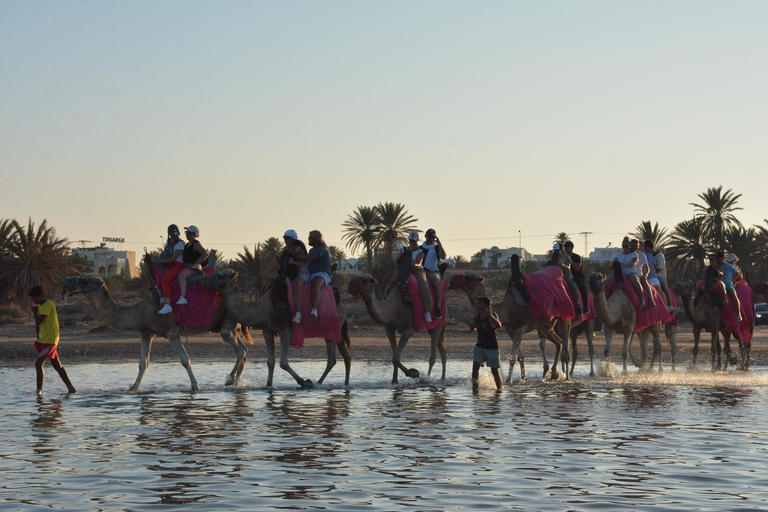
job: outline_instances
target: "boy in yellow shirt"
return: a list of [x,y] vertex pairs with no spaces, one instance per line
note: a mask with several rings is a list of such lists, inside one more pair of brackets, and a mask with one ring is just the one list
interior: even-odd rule
[[77,393],[59,359],[57,350],[59,339],[59,326],[56,308],[53,302],[46,299],[42,286],[35,286],[31,290],[29,295],[34,304],[31,309],[34,315],[37,332],[37,339],[34,344],[39,356],[35,364],[37,379],[37,396],[42,395],[44,375],[43,367],[46,360],[50,359],[53,367],[59,374],[70,393]]

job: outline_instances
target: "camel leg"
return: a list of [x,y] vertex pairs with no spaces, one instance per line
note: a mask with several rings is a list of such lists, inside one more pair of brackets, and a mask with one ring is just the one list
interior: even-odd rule
[[279,332],[281,343],[280,368],[289,373],[302,388],[312,388],[313,384],[310,380],[301,378],[290,366],[288,357],[292,335],[292,327],[287,328]]
[[694,338],[694,346],[692,352],[693,356],[692,365],[695,369],[697,366],[697,358],[699,351],[699,344],[702,327],[695,323],[693,332]]
[[230,386],[235,384],[238,380],[244,368],[248,349],[243,343],[237,335],[233,336],[233,332],[230,328],[222,327],[220,334],[223,340],[232,347],[236,355],[236,362],[232,371],[227,377],[225,381],[225,386]]
[[677,353],[676,338],[676,327],[671,323],[665,325],[665,333],[670,346],[672,370],[672,372],[676,372],[676,357]]
[[273,382],[275,363],[275,333],[264,330],[263,329],[262,333],[265,340],[267,351],[267,358],[268,376],[266,386],[269,387],[273,387]]
[[[521,343],[524,333],[524,327],[520,327],[515,330],[507,328],[507,332],[512,340],[512,348],[510,353],[509,362],[510,364],[506,383],[511,384],[513,381],[513,374],[515,363],[522,356]],[[522,373],[522,362],[521,364],[521,381],[525,379]]]
[[562,354],[564,344],[562,339],[551,329],[546,333],[547,339],[554,343],[556,348],[555,356],[553,360],[553,364],[551,368],[551,380],[557,380],[559,376],[557,366]]
[[[739,364],[739,362],[733,354],[730,344],[731,334],[729,331],[725,336],[728,341],[726,343],[726,354],[727,358],[726,369],[728,362],[735,366]],[[741,341],[737,340],[740,344],[741,344]]]
[[542,355],[543,365],[543,371],[542,378],[546,377],[546,374],[549,372],[550,368],[546,353],[546,345],[547,339],[543,336],[539,336],[540,341],[539,346]]
[[174,330],[169,333],[168,338],[172,345],[175,349],[182,365],[187,370],[191,385],[191,390],[194,391],[200,390],[198,384],[191,367],[191,361],[187,352],[183,345],[178,332]]
[[603,329],[605,340],[604,359],[604,363],[607,377],[612,378],[611,367],[612,341],[613,332],[608,326],[604,325]]
[[390,341],[393,353],[393,357],[392,361],[393,365],[393,375],[392,384],[398,384],[398,371],[402,370],[407,377],[415,378],[419,378],[419,372],[415,369],[407,369],[401,362],[401,354],[408,341],[413,332],[412,330],[401,332],[400,342],[397,344],[395,328],[385,327],[385,330]]
[[324,380],[336,363],[336,354],[335,341],[326,339],[327,357],[327,363],[326,368],[320,379],[318,380],[318,384],[322,384]]
[[721,349],[719,341],[719,334],[718,330],[714,329],[711,336],[711,371],[714,372],[719,370],[721,366],[720,363],[720,355]]
[[428,375],[431,375],[432,369],[436,361],[436,354],[439,349],[441,355],[442,371],[442,375],[441,380],[445,381],[446,371],[446,353],[444,345],[444,341],[445,325],[443,325],[438,332],[435,332],[435,328],[429,331],[431,342],[431,351],[429,361]]
[[741,358],[742,356],[741,370],[745,372],[749,371],[750,364],[751,346],[751,341],[747,342],[741,342],[740,344]]
[[139,363],[139,371],[135,382],[129,389],[129,391],[134,392],[139,390],[143,377],[149,365],[152,342],[155,336],[153,334],[142,332],[141,335],[141,357]]
[[[594,357],[595,353],[593,341],[594,334],[592,326],[590,321],[585,329],[585,335],[587,340],[588,346],[588,352],[590,360],[590,377],[595,377],[594,362]],[[574,349],[574,363],[575,361],[575,347]]]
[[622,372],[623,376],[628,374],[627,365],[627,361],[631,345],[632,338],[634,333],[631,330],[629,333],[625,332],[624,334],[624,338],[622,352],[622,357],[623,363]]
[[561,350],[560,359],[554,360],[556,365],[558,360],[565,364],[563,370],[565,374],[565,380],[569,380],[570,377],[569,372],[570,351],[569,344],[571,328],[571,322],[566,320],[563,330],[562,336],[560,337],[561,341]]
[[335,344],[338,349],[339,353],[342,357],[344,362],[345,368],[345,385],[348,386],[349,384],[351,364],[351,358],[348,347],[345,341],[341,343],[337,343]]

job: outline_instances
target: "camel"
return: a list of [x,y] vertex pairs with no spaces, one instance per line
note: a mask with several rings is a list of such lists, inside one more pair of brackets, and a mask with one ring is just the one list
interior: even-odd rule
[[[693,294],[694,287],[690,283],[680,282],[675,287],[675,292],[681,297],[686,315],[693,325],[694,342],[692,367],[696,367],[701,330],[711,333],[711,371],[727,370],[729,362],[735,365],[737,361],[731,356],[730,340],[732,333],[725,329],[722,322],[722,306],[718,303],[714,302],[708,294],[700,299],[698,304],[694,305]],[[739,347],[742,359],[741,369],[746,371],[749,366],[751,343],[739,341]],[[723,348],[720,344],[719,335],[722,331],[724,341]],[[722,364],[722,352],[725,352],[725,365]]]
[[[517,294],[508,289],[501,303],[497,303],[494,307],[504,328],[513,342],[512,349],[509,359],[510,366],[506,381],[510,385],[513,381],[514,364],[520,361],[520,380],[525,381],[524,357],[521,347],[522,338],[525,333],[536,330],[540,338],[549,340],[555,344],[556,350],[555,361],[560,360],[562,352],[566,366],[566,380],[570,374],[567,368],[569,358],[567,344],[563,344],[563,339],[569,339],[571,320],[563,322],[565,337],[561,338],[554,330],[557,319],[531,318],[530,313],[530,305],[522,303]],[[451,280],[450,289],[460,289],[466,293],[474,309],[478,309],[477,297],[485,295],[484,278],[478,274],[466,273],[457,275]],[[552,367],[551,378],[554,380],[559,379],[556,364]],[[549,367],[545,367],[544,376],[549,371]],[[516,268],[514,262],[511,268]]]
[[[590,378],[596,375],[594,368],[594,347],[593,343],[594,333],[594,319],[585,320],[577,319],[571,320],[570,333],[571,349],[570,353],[571,361],[570,370],[568,367],[568,361],[561,355],[561,363],[563,366],[563,371],[569,371],[569,378],[573,379],[573,373],[578,355],[577,341],[579,336],[584,334],[587,340],[590,360]],[[541,337],[539,345],[542,355],[544,370],[544,376],[549,371],[550,367],[545,351],[546,338]],[[562,339],[564,336],[562,326],[562,322],[558,321],[555,326],[555,330]],[[564,356],[565,351],[561,352]]]
[[[604,276],[599,273],[593,273],[590,277],[590,286],[593,293],[596,313],[604,325],[606,338],[605,353],[606,362],[610,363],[613,331],[623,334],[622,358],[623,362],[622,374],[627,375],[627,360],[630,354],[630,347],[636,323],[636,316],[634,308],[629,298],[624,291],[622,284],[623,280],[620,267],[614,267],[614,273],[616,284],[610,299],[606,299],[605,295]],[[647,357],[647,341],[652,338],[654,350],[650,367],[654,366],[657,355],[659,359],[659,370],[663,371],[661,364],[661,355],[660,336],[661,330],[660,321],[640,331],[642,356],[639,366],[643,371]],[[610,375],[610,366],[607,367]]]
[[[148,293],[139,303],[129,306],[121,306],[116,304],[111,297],[103,280],[98,277],[72,277],[65,280],[62,285],[63,296],[83,294],[99,316],[109,326],[119,330],[140,332],[141,341],[141,356],[137,379],[128,391],[138,391],[149,363],[152,342],[156,334],[167,338],[175,349],[182,364],[188,373],[193,391],[200,390],[192,369],[189,356],[182,343],[179,333],[183,330],[184,334],[197,334],[213,331],[219,331],[224,341],[232,347],[238,358],[232,371],[227,377],[225,384],[232,385],[238,380],[244,367],[247,348],[240,340],[238,334],[240,327],[233,321],[225,317],[225,309],[223,303],[217,304],[211,325],[187,328],[179,326],[172,314],[159,314],[160,302],[156,292]],[[246,329],[242,329],[245,338],[251,343],[250,336]]]
[[[394,367],[392,383],[398,384],[398,370],[402,371],[408,378],[419,378],[419,371],[413,368],[409,369],[401,363],[401,354],[414,331],[413,310],[411,305],[405,302],[400,286],[394,286],[385,300],[381,301],[375,297],[374,289],[377,282],[371,275],[355,277],[351,280],[347,292],[354,296],[360,294],[371,317],[377,323],[384,325],[385,331],[390,342],[393,354],[392,362]],[[431,340],[431,352],[429,363],[428,375],[431,375],[432,369],[436,361],[436,351],[440,350],[442,366],[442,372],[441,381],[446,379],[446,351],[444,346],[445,324],[428,330]],[[400,342],[397,342],[396,333],[400,333]]]
[[[268,375],[267,386],[272,387],[275,362],[275,334],[279,334],[281,343],[280,367],[292,375],[301,386],[307,388],[313,387],[311,381],[302,379],[291,368],[288,362],[288,354],[293,331],[290,310],[274,306],[272,295],[274,288],[255,301],[244,301],[240,294],[237,281],[238,273],[231,269],[226,269],[207,276],[203,281],[203,286],[217,289],[223,296],[228,315],[241,324],[261,329],[266,342],[268,358]],[[326,369],[317,383],[321,384],[336,363],[336,344],[344,361],[345,367],[345,385],[349,385],[351,358],[349,352],[350,342],[345,308],[341,303],[338,307],[338,313],[341,324],[343,343],[337,343],[326,339],[328,359]]]

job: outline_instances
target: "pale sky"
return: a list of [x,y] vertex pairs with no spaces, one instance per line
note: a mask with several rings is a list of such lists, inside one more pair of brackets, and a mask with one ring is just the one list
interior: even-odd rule
[[387,201],[403,203],[417,219],[420,231],[434,227],[450,255],[469,256],[484,247],[522,245],[534,254],[548,251],[556,232],[568,232],[582,253],[585,232],[589,232],[589,247],[613,245],[645,219],[669,228],[693,215],[697,194],[720,185],[741,194],[739,219],[747,226],[763,223],[768,177],[768,2],[762,1],[375,1],[0,1],[0,218],[47,220],[62,238],[98,242],[105,236],[126,238],[125,250],[156,249],[169,223],[199,226],[203,244],[232,258],[242,249],[293,227],[305,238],[310,229],[321,229],[328,243],[343,246],[341,224],[357,206]]

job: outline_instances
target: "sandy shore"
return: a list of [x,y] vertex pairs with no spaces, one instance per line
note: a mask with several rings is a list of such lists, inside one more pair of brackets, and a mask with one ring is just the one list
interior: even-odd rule
[[[97,322],[91,325],[83,324],[62,328],[59,352],[63,363],[67,365],[97,362],[137,362],[140,355],[140,342],[137,334],[112,330]],[[32,365],[37,355],[32,345],[34,339],[34,325],[0,325],[0,366],[19,366]],[[350,328],[353,361],[391,361],[390,344],[381,326]],[[208,333],[183,339],[193,362],[214,361],[233,361],[234,354],[217,333]],[[448,327],[445,344],[449,361],[471,361],[476,335],[470,332],[463,325],[455,324]],[[402,355],[405,361],[427,361],[430,351],[430,341],[427,333],[415,333]],[[752,365],[768,365],[768,326],[758,326],[755,330],[752,348]],[[323,360],[327,357],[325,343],[318,339],[307,340],[302,349],[291,349],[291,360]],[[692,360],[693,338],[690,324],[682,324],[677,337],[678,364],[686,364]],[[155,338],[150,359],[154,362],[164,362],[178,360],[175,352],[166,338]],[[266,361],[266,349],[260,331],[252,331],[254,342],[250,348],[248,357],[251,362]],[[537,337],[532,332],[524,337],[523,347],[526,357],[536,361],[541,360]],[[602,359],[605,343],[603,332],[596,332],[594,340],[596,358]],[[709,336],[702,336],[699,364],[705,364],[709,358]],[[509,355],[511,342],[505,332],[499,332],[501,354],[504,359]],[[578,343],[579,361],[588,361],[587,341],[583,336]],[[613,362],[621,361],[621,339],[614,336]],[[669,344],[662,338],[665,362],[670,363]],[[554,354],[554,347],[548,342],[548,352],[550,359]],[[639,353],[639,344],[635,341],[632,345],[635,352]],[[733,350],[737,350],[739,345],[732,343]]]

